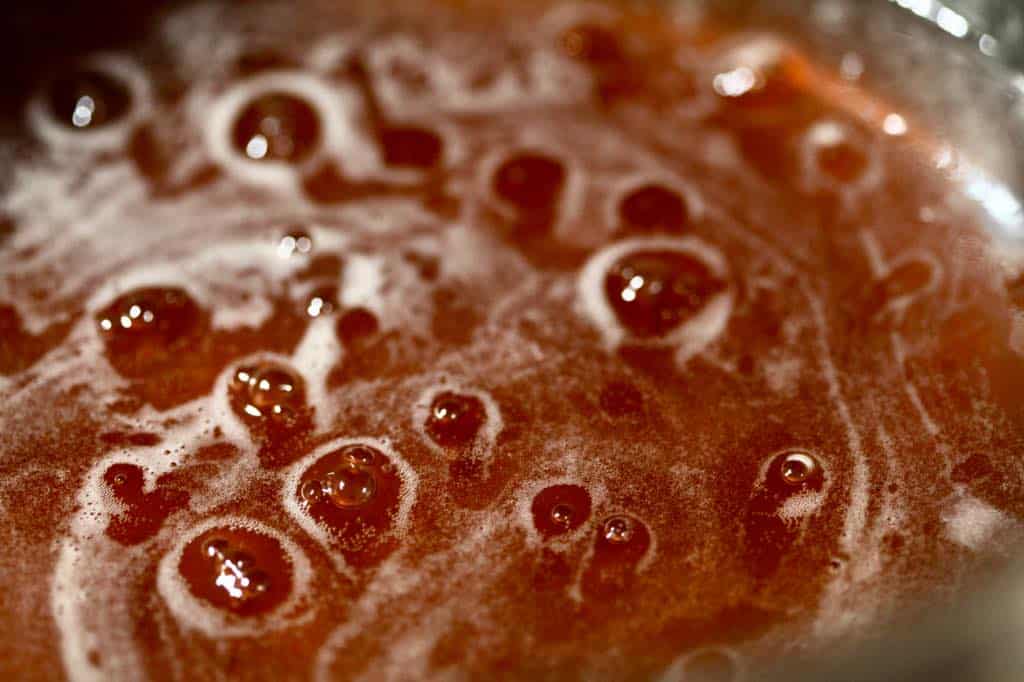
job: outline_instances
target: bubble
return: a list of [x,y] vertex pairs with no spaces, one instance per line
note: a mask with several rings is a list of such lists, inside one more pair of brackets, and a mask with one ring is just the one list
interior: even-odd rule
[[[376,447],[362,442],[351,442],[328,451],[302,470],[293,489],[301,504],[301,511],[327,533],[329,544],[343,554],[348,564],[356,566],[372,565],[381,560],[394,547],[390,532],[396,522],[403,481],[389,457]],[[319,493],[314,492],[314,486],[319,486]]]
[[605,276],[604,287],[607,299],[618,320],[637,337],[646,338],[663,336],[696,315],[714,297],[727,289],[727,283],[714,274],[701,259],[683,252],[666,251],[634,251],[615,263]]
[[563,164],[555,158],[538,153],[528,153],[524,152],[505,160],[497,169],[493,178],[493,188],[497,196],[524,212],[533,214],[550,212],[554,209],[564,188],[567,173]]
[[572,524],[574,517],[574,511],[572,507],[566,504],[559,504],[551,509],[551,518],[552,522],[559,526],[567,528]]
[[313,249],[313,243],[312,238],[305,232],[298,229],[283,236],[278,242],[277,252],[280,257],[287,258],[296,255],[307,255],[311,253]]
[[883,170],[877,151],[873,148],[870,136],[863,130],[850,124],[824,120],[811,126],[802,139],[801,156],[804,172],[804,183],[811,189],[829,189],[847,192],[851,191],[859,192],[875,186],[881,178]]
[[677,192],[658,184],[645,184],[632,190],[620,200],[618,210],[619,219],[623,229],[640,232],[659,232],[678,233],[683,231],[687,226],[689,215],[685,201]]
[[768,110],[783,111],[791,107],[802,93],[802,85],[806,65],[794,49],[777,39],[769,36],[749,38],[727,50],[720,63],[720,69],[713,79],[713,88],[722,100],[740,108],[755,112]]
[[290,163],[298,163],[310,157],[320,143],[321,125],[317,113],[309,103],[294,95],[281,92],[270,92],[257,97],[239,113],[232,130],[233,143],[237,151],[256,161],[280,161]]
[[377,317],[370,311],[361,307],[348,310],[336,322],[336,331],[339,338],[345,346],[351,347],[368,338],[377,334],[379,330],[379,323]]
[[324,492],[324,482],[317,480],[309,480],[302,483],[300,487],[300,496],[306,503],[313,503],[319,501],[323,496]]
[[385,163],[391,166],[426,170],[438,167],[443,157],[444,145],[440,136],[433,132],[423,128],[410,126],[384,128],[379,134]]
[[280,542],[271,536],[242,527],[216,527],[201,534],[186,545],[178,563],[178,571],[185,580],[192,595],[214,606],[242,616],[253,616],[270,612],[286,600],[292,588],[292,566]]
[[629,543],[633,537],[633,523],[628,517],[620,516],[615,516],[605,521],[602,532],[604,539],[613,544],[618,545]]
[[132,107],[132,93],[130,87],[115,76],[96,69],[84,69],[71,72],[55,79],[50,85],[48,98],[50,110],[54,118],[69,128],[77,130],[92,130],[106,126],[125,117]]
[[311,318],[316,318],[332,314],[336,309],[338,305],[337,300],[337,287],[330,285],[315,288],[306,299],[305,314]]
[[796,452],[785,455],[782,461],[780,470],[783,481],[791,485],[799,485],[809,480],[816,472],[818,466],[816,460],[809,455],[801,452]]
[[561,49],[569,57],[598,66],[606,66],[623,61],[623,53],[618,39],[614,32],[608,28],[594,23],[583,23],[572,27],[563,32],[560,38]]
[[612,599],[628,591],[636,575],[644,566],[645,559],[650,555],[653,545],[653,537],[645,524],[635,517],[624,514],[615,514],[607,518],[598,526],[592,552],[583,573],[581,588],[584,595],[594,600],[594,604],[607,605],[611,603],[603,600]]
[[259,363],[240,366],[234,372],[228,388],[231,407],[241,420],[253,426],[276,426],[289,428],[295,426],[306,407],[306,392],[304,382],[297,373],[277,362],[265,361]]
[[203,545],[203,554],[212,559],[222,558],[227,555],[229,545],[223,538],[216,536],[206,541]]
[[545,538],[552,537],[570,532],[580,527],[589,519],[592,505],[591,496],[585,488],[571,484],[560,484],[546,487],[535,495],[531,503],[531,512],[535,528]]
[[868,167],[869,159],[857,146],[846,141],[836,141],[835,143],[823,145],[818,149],[816,159],[819,169],[841,183],[853,183],[863,175]]
[[322,483],[326,496],[337,506],[343,508],[357,507],[366,504],[374,495],[376,491],[376,478],[373,470],[368,466],[353,462],[336,471],[329,472]]
[[134,290],[119,297],[94,315],[98,330],[119,372],[127,376],[140,376],[161,365],[174,361],[175,354],[186,349],[204,332],[205,314],[187,292],[180,288],[166,287],[152,287]]
[[432,402],[424,427],[429,437],[442,447],[451,448],[465,447],[473,442],[485,421],[486,413],[484,405],[478,397],[451,392],[445,392],[436,396]]

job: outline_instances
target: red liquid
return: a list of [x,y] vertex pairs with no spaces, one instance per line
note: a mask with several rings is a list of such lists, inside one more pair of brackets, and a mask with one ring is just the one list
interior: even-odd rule
[[15,679],[428,679],[450,674],[504,679],[689,676],[728,681],[784,654],[822,650],[877,629],[919,605],[945,599],[1006,559],[1022,531],[1024,440],[1024,264],[996,251],[975,208],[933,162],[933,139],[912,120],[905,135],[886,135],[856,102],[889,108],[785,41],[623,9],[451,7],[439,2],[371,9],[232,5],[219,22],[182,9],[121,68],[74,64],[40,87],[32,154],[14,161],[0,231],[0,501],[6,513],[0,528],[0,671]]

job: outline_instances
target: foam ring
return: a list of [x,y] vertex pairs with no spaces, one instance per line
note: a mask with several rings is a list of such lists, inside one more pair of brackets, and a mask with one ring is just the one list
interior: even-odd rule
[[426,432],[425,424],[430,415],[430,407],[438,395],[449,392],[478,399],[484,407],[485,421],[481,430],[477,435],[472,445],[472,454],[488,459],[492,459],[494,445],[504,426],[502,415],[498,404],[490,394],[484,391],[464,386],[456,383],[442,381],[425,390],[413,405],[412,415],[413,427],[420,436],[422,441],[435,453],[443,457],[449,456],[449,450],[435,443]]
[[331,549],[334,545],[332,536],[326,528],[319,524],[307,513],[295,492],[305,471],[325,455],[350,445],[364,445],[382,452],[394,467],[402,482],[397,513],[391,535],[400,537],[408,531],[412,508],[416,500],[419,478],[414,469],[392,448],[387,438],[356,437],[335,439],[320,446],[293,464],[286,470],[281,487],[281,498],[285,509],[298,525],[324,548],[329,550],[336,569],[344,575],[351,576],[353,572],[341,554]]
[[119,120],[93,128],[71,128],[54,117],[47,100],[46,88],[52,84],[55,77],[51,77],[43,88],[34,95],[28,105],[26,115],[32,130],[53,148],[69,151],[83,150],[93,152],[114,148],[124,144],[128,136],[138,123],[149,116],[153,108],[152,90],[148,76],[138,62],[128,56],[114,53],[99,53],[84,59],[76,68],[91,69],[114,77],[128,88],[131,103],[126,115]]
[[[247,637],[292,626],[311,617],[312,613],[302,609],[312,577],[312,569],[308,559],[297,544],[280,531],[256,520],[243,517],[226,516],[206,520],[181,536],[171,550],[159,562],[157,577],[157,590],[182,627],[198,630],[212,639]],[[193,595],[186,581],[179,573],[178,566],[186,546],[206,531],[216,527],[240,528],[264,535],[278,541],[292,568],[292,586],[287,598],[270,612],[259,616],[242,618],[207,604]]]
[[[626,341],[639,346],[672,346],[676,348],[676,361],[681,364],[705,348],[723,333],[735,304],[735,289],[725,257],[718,249],[695,237],[688,236],[680,238],[661,237],[629,239],[618,242],[596,253],[583,267],[577,280],[577,302],[580,312],[596,326],[609,350],[613,350]],[[699,313],[664,336],[653,339],[636,338],[620,323],[604,292],[604,280],[610,268],[630,252],[661,250],[675,251],[698,258],[713,274],[729,283],[728,289],[714,296]]]
[[604,210],[606,223],[610,228],[609,232],[614,233],[620,226],[619,206],[624,198],[631,192],[648,185],[662,186],[675,192],[681,196],[687,215],[689,224],[700,222],[704,219],[706,211],[705,203],[701,194],[695,187],[688,183],[683,182],[664,173],[636,173],[616,181],[607,195]]
[[[237,84],[214,102],[204,128],[206,146],[212,159],[236,178],[246,183],[281,190],[298,192],[300,188],[300,170],[325,158],[338,158],[342,160],[346,173],[354,177],[365,177],[380,168],[380,159],[376,147],[368,141],[359,129],[357,122],[362,114],[363,104],[359,94],[353,87],[342,84],[329,84],[317,76],[299,71],[277,71],[258,75]],[[320,147],[311,158],[298,165],[272,160],[252,160],[234,148],[232,130],[245,107],[262,95],[282,93],[302,98],[314,108],[321,127]]]

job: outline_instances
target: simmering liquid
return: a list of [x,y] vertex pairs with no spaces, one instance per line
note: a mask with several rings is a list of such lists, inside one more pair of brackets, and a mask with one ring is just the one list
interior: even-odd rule
[[661,13],[609,4],[442,2],[192,4],[169,13],[133,49],[72,59],[42,83],[23,114],[31,135],[10,155],[0,240],[0,664],[9,678],[90,680],[747,679],[764,663],[868,634],[922,602],[945,599],[1010,554],[1024,519],[1024,267],[991,241],[959,181],[968,166],[913,120],[787,39],[750,26],[723,27],[693,12]]

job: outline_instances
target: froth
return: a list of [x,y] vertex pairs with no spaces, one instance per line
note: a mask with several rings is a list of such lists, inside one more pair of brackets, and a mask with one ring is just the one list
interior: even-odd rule
[[954,542],[973,551],[979,551],[1002,531],[1017,529],[1018,525],[1010,517],[974,496],[961,491],[961,493],[943,514],[943,519],[946,525],[946,535]]

